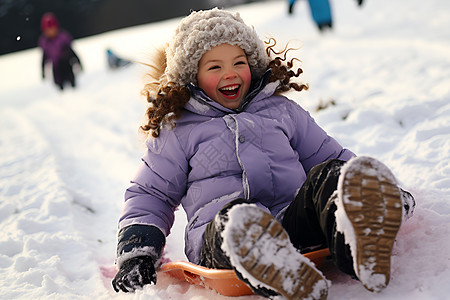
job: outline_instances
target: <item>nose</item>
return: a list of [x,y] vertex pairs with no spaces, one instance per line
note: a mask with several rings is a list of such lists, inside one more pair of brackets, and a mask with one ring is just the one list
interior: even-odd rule
[[236,71],[232,68],[227,68],[224,73],[224,79],[233,79],[237,77],[237,75]]

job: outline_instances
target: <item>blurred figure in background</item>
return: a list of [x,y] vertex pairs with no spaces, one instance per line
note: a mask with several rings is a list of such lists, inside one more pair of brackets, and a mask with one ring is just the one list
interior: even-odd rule
[[130,60],[122,58],[116,55],[111,49],[108,49],[106,50],[108,65],[110,69],[118,69],[127,66],[132,63]]
[[39,39],[39,47],[43,50],[42,65],[42,78],[45,78],[45,67],[46,63],[51,62],[52,66],[54,83],[62,90],[64,89],[64,85],[67,81],[72,87],[76,86],[75,78],[73,70],[73,65],[77,65],[81,71],[82,67],[80,60],[71,47],[72,37],[67,31],[60,29],[58,20],[53,13],[47,13],[42,16],[41,25],[42,34]]
[[[327,28],[332,28],[332,18],[330,5],[328,0],[308,0],[309,5],[312,17],[317,26],[320,31],[322,31]],[[288,10],[289,14],[293,14],[294,3],[295,5],[296,0],[289,0],[289,8]]]
[[[317,26],[320,31],[322,31],[327,28],[332,29],[332,17],[330,5],[328,0],[308,0],[309,5],[312,17]],[[297,0],[288,0],[288,12],[291,16],[293,14],[294,6]],[[364,0],[356,0],[357,6],[362,6]]]

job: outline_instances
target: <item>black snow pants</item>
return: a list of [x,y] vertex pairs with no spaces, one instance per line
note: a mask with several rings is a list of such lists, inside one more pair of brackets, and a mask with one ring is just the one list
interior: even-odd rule
[[[343,235],[336,230],[335,215],[336,208],[335,201],[337,185],[341,168],[346,162],[334,159],[315,166],[309,172],[306,180],[293,201],[286,209],[282,223],[289,236],[292,243],[301,253],[305,253],[323,248],[329,248],[333,259],[337,267],[342,271],[354,277],[353,262],[349,246],[345,244]],[[208,225],[205,231],[201,255],[200,265],[211,268],[224,269],[233,269],[229,259],[221,249],[221,245],[223,240],[221,235],[227,220],[227,212],[233,205],[250,202],[243,199],[237,199],[226,205]]]

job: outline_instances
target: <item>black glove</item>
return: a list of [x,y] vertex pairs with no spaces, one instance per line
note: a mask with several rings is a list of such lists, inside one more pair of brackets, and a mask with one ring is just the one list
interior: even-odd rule
[[135,257],[128,260],[123,263],[115,277],[112,282],[112,286],[117,293],[121,290],[126,293],[129,292],[133,292],[137,289],[142,287],[147,284],[156,284],[157,279],[153,259],[149,256],[142,256],[138,257]]
[[118,236],[117,256],[119,261],[123,261],[123,256],[136,251],[141,255],[124,261],[120,267],[118,272],[112,282],[115,291],[132,292],[138,288],[142,288],[144,285],[153,283],[156,284],[156,278],[155,265],[161,256],[162,250],[165,244],[165,237],[161,230],[151,225],[135,224],[123,228],[119,231]]

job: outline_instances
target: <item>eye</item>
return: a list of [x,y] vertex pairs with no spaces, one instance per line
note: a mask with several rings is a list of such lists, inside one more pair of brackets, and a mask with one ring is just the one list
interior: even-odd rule
[[245,61],[239,61],[234,64],[236,65],[245,65],[248,63]]
[[207,69],[209,70],[213,70],[218,69],[221,67],[217,65],[214,66],[212,66]]

